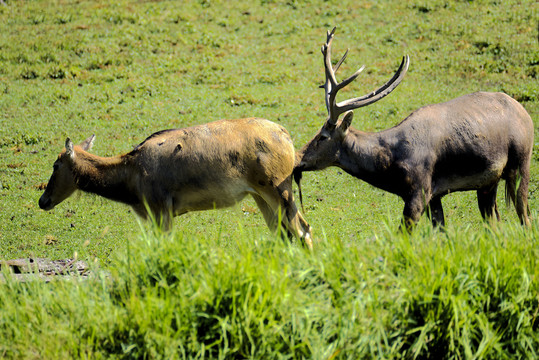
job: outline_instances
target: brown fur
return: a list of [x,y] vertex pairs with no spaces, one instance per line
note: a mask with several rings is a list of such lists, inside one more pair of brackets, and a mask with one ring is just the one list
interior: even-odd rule
[[146,218],[151,215],[167,229],[171,227],[172,217],[192,211],[206,210],[231,206],[243,199],[247,194],[251,194],[258,205],[269,227],[273,230],[277,229],[279,218],[286,231],[303,239],[311,247],[311,229],[296,207],[292,193],[292,173],[295,157],[294,147],[287,131],[281,126],[264,119],[248,118],[250,119],[222,120],[188,128],[160,131],[150,136],[129,153],[109,158],[99,157],[88,152],[94,138],[89,138],[80,146],[73,146],[68,138],[65,149],[59,156],[49,183],[39,202],[41,208],[49,210],[68,197],[77,189],[93,193],[130,205],[141,217]]

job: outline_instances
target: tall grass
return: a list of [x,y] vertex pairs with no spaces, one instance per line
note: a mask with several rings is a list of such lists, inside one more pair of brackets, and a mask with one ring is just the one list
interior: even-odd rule
[[95,270],[90,280],[18,283],[10,280],[0,286],[0,354],[9,358],[87,357],[148,358],[313,358],[318,359],[339,358],[493,358],[536,357],[539,343],[537,314],[539,310],[537,225],[527,232],[519,227],[484,228],[479,230],[449,228],[446,232],[433,231],[429,226],[421,226],[412,236],[387,233],[367,241],[349,243],[342,239],[325,239],[312,253],[294,243],[247,233],[232,244],[223,244],[220,239],[194,238],[181,233],[163,234],[155,230],[144,230],[139,240],[129,244],[128,250],[116,256],[107,273]]

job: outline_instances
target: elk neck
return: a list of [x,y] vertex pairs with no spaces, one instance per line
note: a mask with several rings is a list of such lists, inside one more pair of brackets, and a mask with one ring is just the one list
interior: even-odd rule
[[132,168],[129,164],[129,155],[123,155],[111,157],[100,157],[84,151],[79,148],[76,151],[75,160],[73,166],[73,173],[77,187],[81,190],[99,195],[109,199],[131,205],[138,204],[140,200],[133,188],[132,184],[135,177],[130,170]]
[[338,166],[351,175],[363,180],[375,186],[383,189],[387,189],[388,176],[394,167],[394,152],[393,150],[395,142],[394,137],[392,137],[389,130],[375,133],[364,132],[350,127],[342,143],[342,148],[339,154]]

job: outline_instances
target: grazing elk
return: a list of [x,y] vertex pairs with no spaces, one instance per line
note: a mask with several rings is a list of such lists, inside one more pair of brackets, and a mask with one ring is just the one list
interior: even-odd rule
[[[405,57],[399,69],[392,79],[379,89],[368,95],[336,103],[337,92],[356,78],[362,69],[340,83],[335,79],[335,72],[346,57],[346,53],[333,69],[331,62],[331,45],[334,35],[334,28],[322,48],[326,73],[325,92],[328,119],[315,136],[298,153],[294,176],[299,186],[302,172],[320,170],[330,166],[340,167],[346,172],[379,188],[400,196],[404,201],[403,220],[408,230],[417,222],[426,208],[434,226],[445,224],[441,198],[448,193],[457,191],[476,190],[479,208],[483,218],[499,217],[496,200],[497,187],[500,179],[506,180],[506,200],[512,199],[522,224],[529,225],[527,200],[530,175],[530,163],[534,137],[534,128],[530,116],[518,102],[505,94],[480,92],[463,96],[444,103],[426,106],[415,111],[395,127],[376,133],[363,132],[350,127],[354,109],[371,104],[389,94],[402,81],[410,61]],[[339,122],[339,116],[344,113],[343,119]]]
[[240,201],[248,194],[252,195],[271,230],[277,230],[279,221],[288,234],[301,238],[308,247],[312,249],[311,230],[294,203],[292,188],[292,173],[294,165],[295,153],[292,141],[287,131],[281,126],[264,119],[250,118],[233,120],[222,120],[188,128],[167,130],[154,133],[127,154],[105,158],[88,153],[93,143],[94,135],[87,139],[78,146],[74,146],[70,138],[66,140],[65,147],[54,164],[53,173],[43,194],[39,200],[39,207],[48,211],[67,198],[78,189],[129,205],[144,219],[151,215],[160,222],[164,229],[171,229],[172,217],[192,211],[229,207]]

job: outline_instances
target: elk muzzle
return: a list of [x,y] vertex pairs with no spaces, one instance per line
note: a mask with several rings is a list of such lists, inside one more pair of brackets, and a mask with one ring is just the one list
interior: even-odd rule
[[53,205],[50,197],[46,196],[46,194],[44,194],[40,197],[39,202],[39,207],[42,209],[47,211],[53,209],[54,207],[54,205]]

